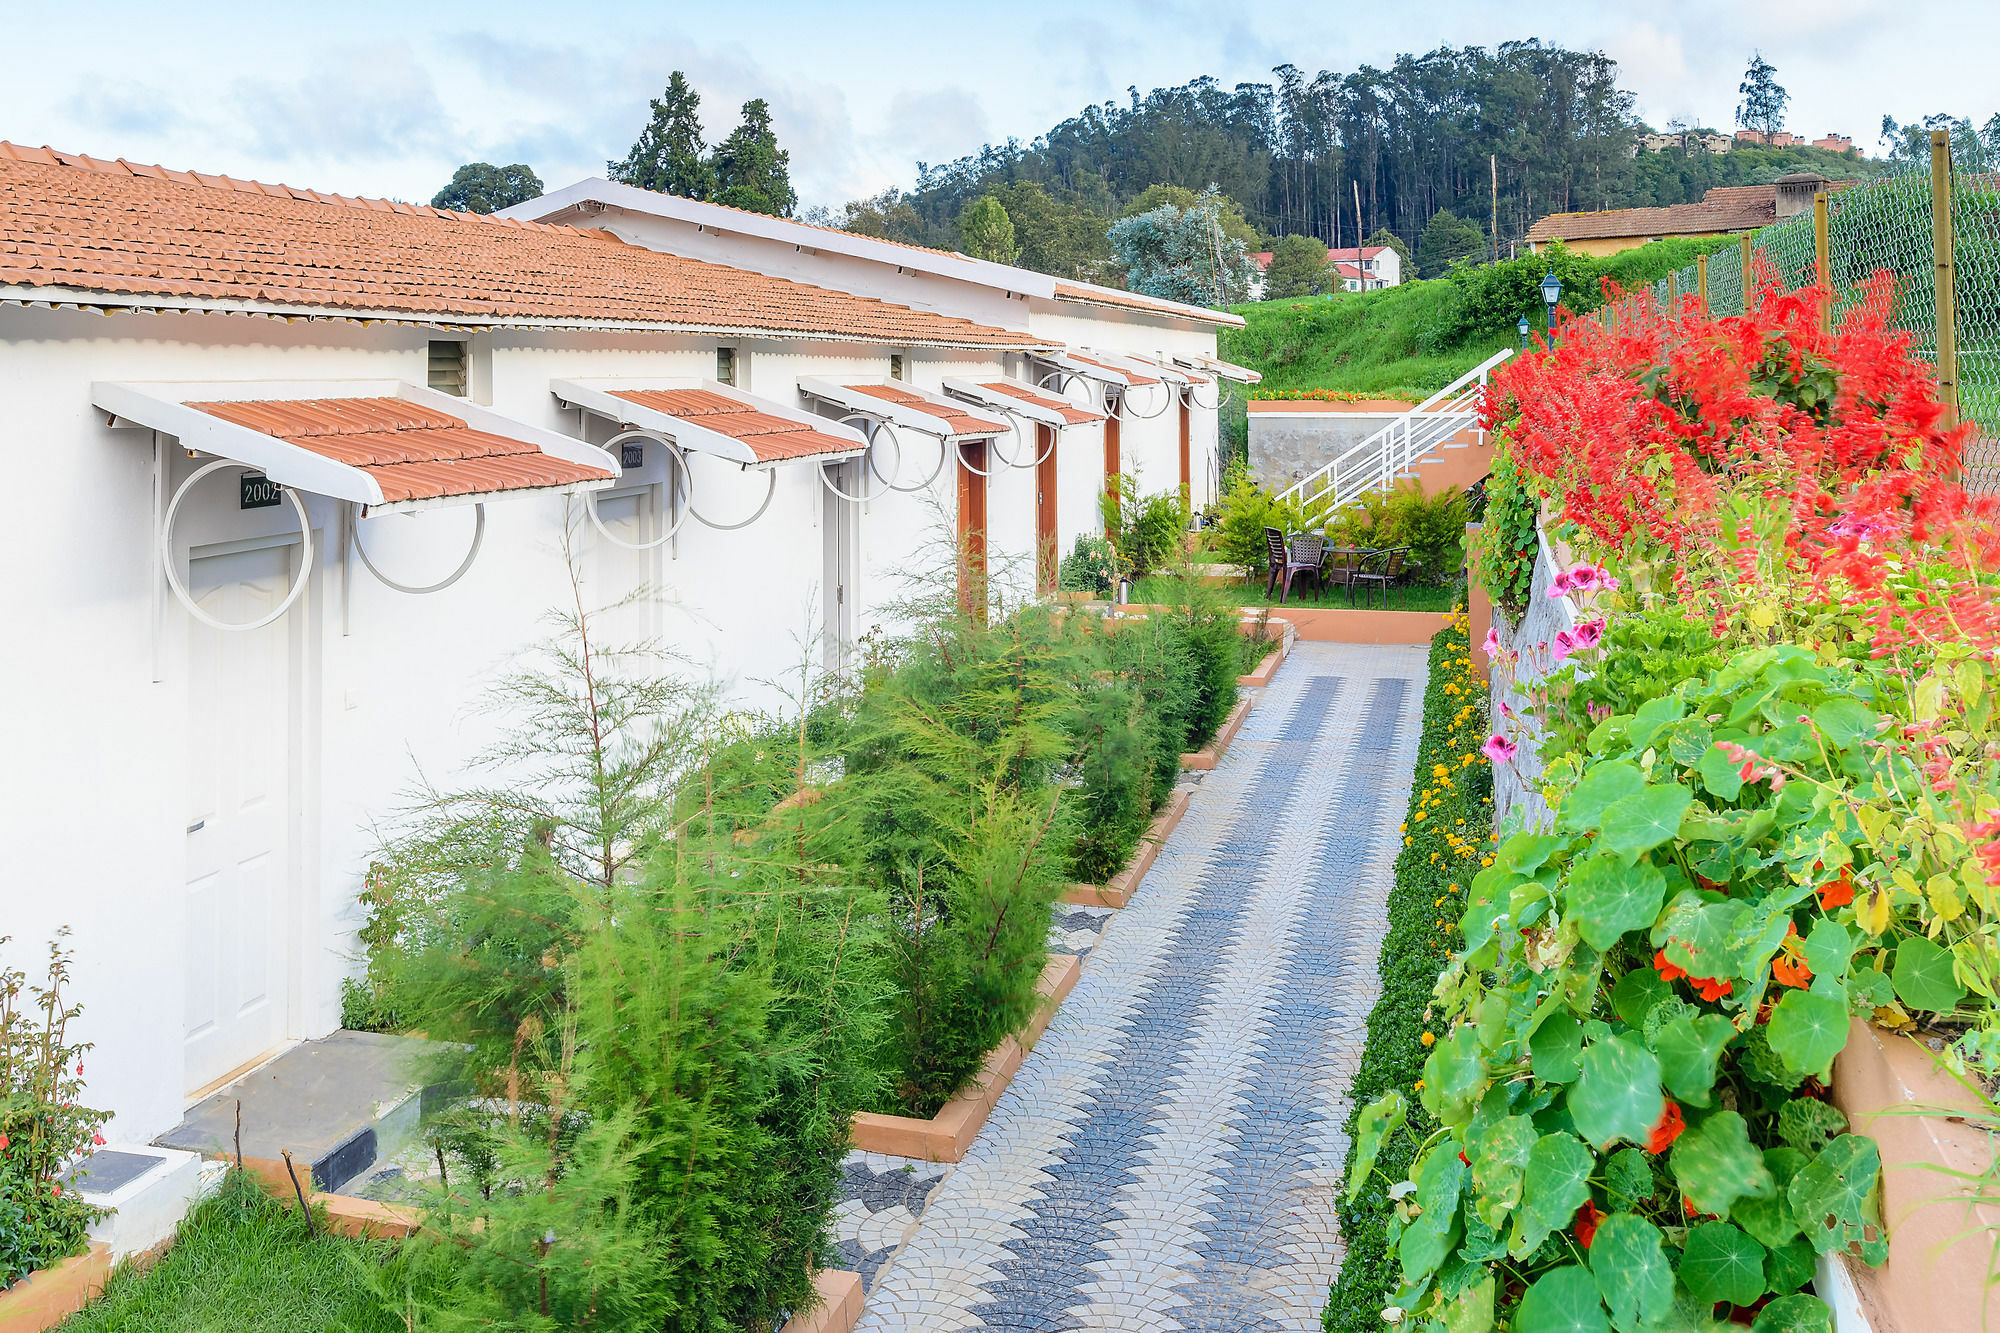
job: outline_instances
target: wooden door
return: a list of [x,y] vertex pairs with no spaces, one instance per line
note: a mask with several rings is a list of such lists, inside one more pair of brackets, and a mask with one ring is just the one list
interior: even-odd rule
[[957,492],[958,597],[962,611],[984,623],[987,604],[986,570],[987,556],[987,477],[990,453],[987,440],[963,441],[958,445]]
[[[1186,400],[1182,399],[1179,404],[1178,453],[1180,492],[1184,505],[1192,505],[1191,436],[1191,410]],[[1174,386],[1168,385],[1170,391]]]
[[1035,435],[1038,462],[1036,469],[1036,502],[1037,584],[1039,592],[1045,595],[1055,592],[1060,554],[1058,547],[1058,447],[1055,429],[1048,425],[1037,425]]
[[[1117,415],[1108,415],[1103,427],[1105,493],[1116,498],[1119,490],[1119,477],[1122,465],[1121,452],[1121,424]],[[1107,527],[1106,536],[1116,538],[1115,523]],[[1107,403],[1107,413],[1111,409]]]
[[[184,1088],[198,1090],[275,1048],[287,1035],[290,980],[285,940],[291,924],[290,783],[293,672],[289,615],[262,629],[227,633],[196,623],[190,624],[184,982]],[[259,619],[281,603],[293,575],[297,546],[280,546],[190,560],[188,583],[195,603],[217,619],[232,624]]]

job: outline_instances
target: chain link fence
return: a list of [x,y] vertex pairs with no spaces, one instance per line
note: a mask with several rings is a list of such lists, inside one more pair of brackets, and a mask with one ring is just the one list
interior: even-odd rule
[[[1931,173],[1924,164],[1896,164],[1875,178],[1826,193],[1825,261],[1835,320],[1862,300],[1865,285],[1883,271],[1892,275],[1891,325],[1911,334],[1915,352],[1936,365],[1939,355],[1938,295]],[[2000,494],[2000,173],[1952,169],[1949,187],[1957,397],[1959,418],[1977,423],[1978,433],[1967,454],[1966,484],[1972,489]],[[1751,233],[1748,246],[1728,246],[1652,284],[1654,298],[1664,304],[1704,291],[1709,312],[1717,316],[1741,315],[1758,282],[1776,282],[1787,292],[1818,282],[1821,257],[1815,210],[1811,209]],[[1745,253],[1751,270],[1746,281]]]

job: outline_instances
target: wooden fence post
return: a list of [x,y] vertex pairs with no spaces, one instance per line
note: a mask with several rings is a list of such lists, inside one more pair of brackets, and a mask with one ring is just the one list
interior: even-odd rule
[[1956,340],[1955,274],[1953,263],[1954,243],[1951,192],[1951,162],[1949,136],[1945,130],[1931,131],[1931,194],[1935,274],[1936,374],[1944,413],[1940,424],[1947,429],[1958,425],[1958,362]]
[[1696,275],[1698,303],[1701,314],[1705,317],[1709,314],[1709,307],[1707,269],[1707,255],[1697,255],[1696,266]]
[[1740,313],[1746,316],[1750,313],[1754,288],[1752,272],[1753,233],[1747,231],[1739,234],[1740,252],[1740,281],[1742,308]]
[[1816,282],[1828,295],[1820,310],[1819,321],[1822,332],[1830,332],[1832,321],[1832,285],[1829,249],[1829,202],[1827,193],[1823,190],[1815,193],[1813,218]]

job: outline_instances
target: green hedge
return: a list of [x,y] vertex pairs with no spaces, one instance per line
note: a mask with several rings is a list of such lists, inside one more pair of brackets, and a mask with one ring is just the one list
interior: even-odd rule
[[1432,642],[1416,775],[1388,904],[1389,925],[1380,954],[1381,993],[1368,1021],[1368,1036],[1353,1086],[1347,1132],[1352,1145],[1358,1111],[1388,1090],[1400,1090],[1413,1104],[1409,1122],[1384,1144],[1373,1175],[1351,1205],[1343,1201],[1338,1214],[1347,1252],[1322,1319],[1327,1333],[1381,1333],[1381,1312],[1395,1283],[1394,1262],[1388,1251],[1389,1183],[1402,1179],[1417,1148],[1434,1127],[1414,1101],[1428,1047],[1424,1040],[1433,986],[1450,958],[1464,891],[1491,848],[1491,771],[1479,752],[1487,721],[1484,685],[1471,668],[1467,622],[1461,612]]

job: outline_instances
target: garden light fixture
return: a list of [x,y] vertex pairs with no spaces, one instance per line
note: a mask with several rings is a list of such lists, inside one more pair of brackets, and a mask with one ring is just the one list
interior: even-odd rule
[[1552,333],[1554,313],[1562,293],[1562,282],[1553,272],[1552,266],[1540,285],[1541,294],[1547,308],[1548,318],[1548,327]]
[[1519,337],[1521,350],[1525,352],[1526,340],[1530,330],[1530,323],[1526,316],[1522,315],[1517,324],[1517,329]]

